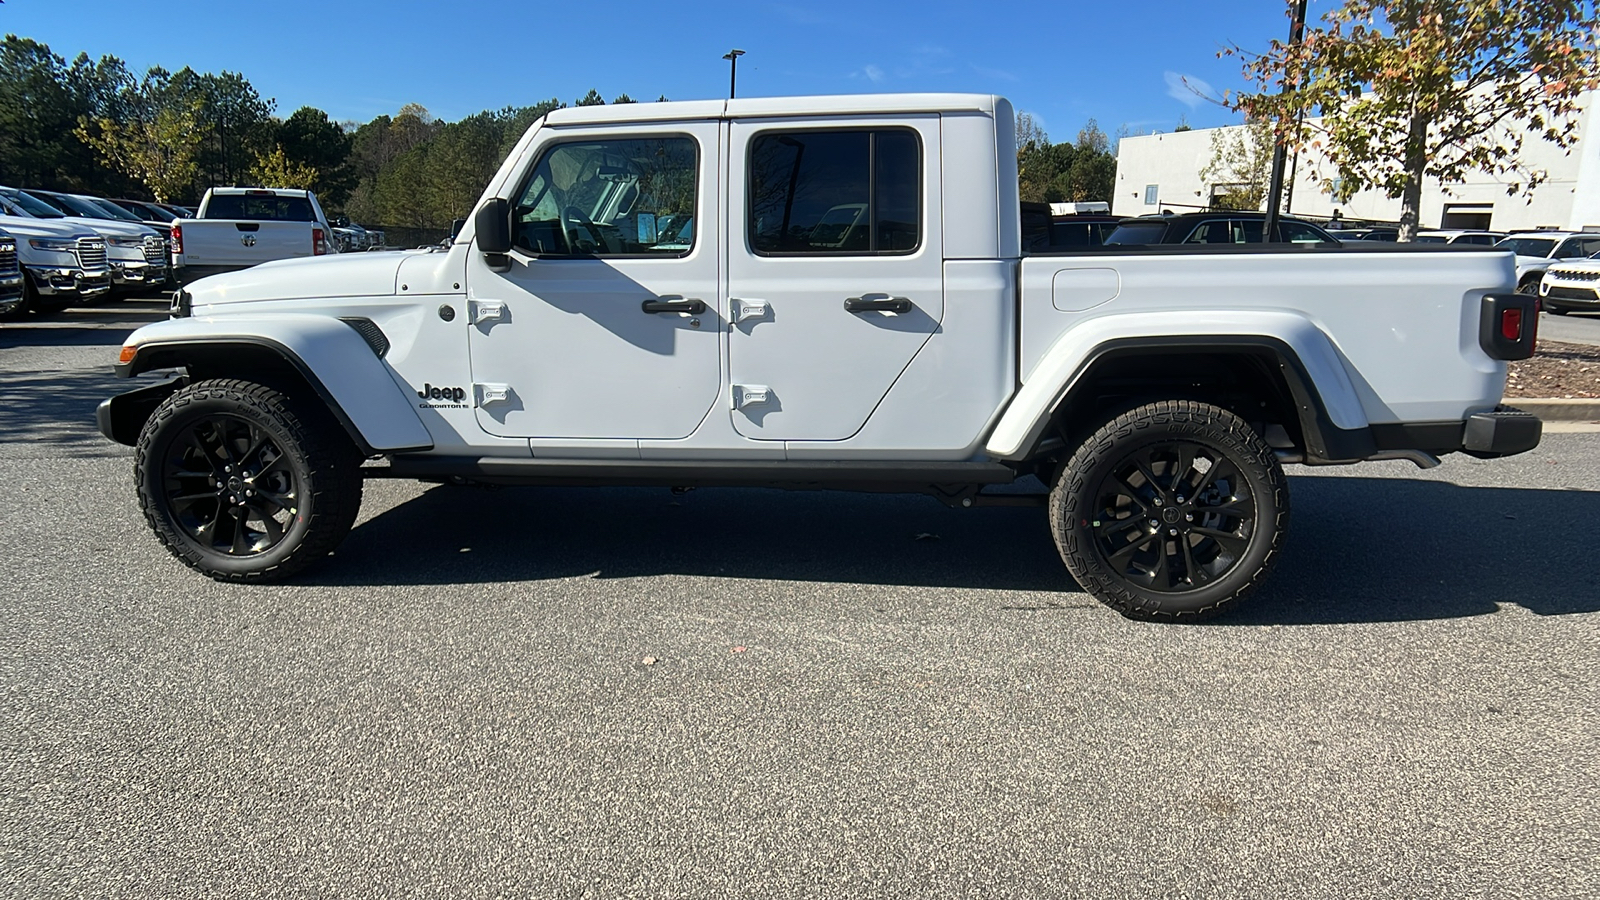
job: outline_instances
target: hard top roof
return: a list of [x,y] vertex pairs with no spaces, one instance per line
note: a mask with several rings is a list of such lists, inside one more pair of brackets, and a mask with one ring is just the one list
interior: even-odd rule
[[567,107],[550,112],[544,119],[547,124],[555,126],[662,120],[706,119],[861,114],[975,112],[992,116],[1007,101],[993,94],[939,93],[906,93],[740,98],[729,100],[697,100]]

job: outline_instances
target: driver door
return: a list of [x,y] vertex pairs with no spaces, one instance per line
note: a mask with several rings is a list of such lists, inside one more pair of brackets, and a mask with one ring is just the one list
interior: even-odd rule
[[584,440],[675,439],[690,435],[719,399],[721,301],[718,250],[708,223],[718,221],[719,122],[629,125],[625,136],[614,127],[558,129],[534,151],[536,163],[511,195],[514,246],[507,271],[494,271],[481,253],[469,254],[469,342],[479,424],[494,436]]

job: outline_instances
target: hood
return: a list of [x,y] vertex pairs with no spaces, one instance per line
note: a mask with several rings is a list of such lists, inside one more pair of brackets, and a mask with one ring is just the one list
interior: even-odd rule
[[107,236],[124,236],[141,237],[158,234],[154,229],[142,224],[113,219],[102,219],[72,216],[68,216],[59,220]]
[[27,217],[0,215],[0,227],[20,241],[27,238],[93,238],[101,236],[91,230],[68,224],[66,219],[36,219]]
[[397,271],[412,252],[384,252],[333,255],[273,261],[238,271],[206,277],[185,286],[195,306],[253,301],[396,295]]

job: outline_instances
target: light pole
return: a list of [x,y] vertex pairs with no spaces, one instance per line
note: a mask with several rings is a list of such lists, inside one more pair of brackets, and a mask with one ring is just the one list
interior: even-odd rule
[[[1287,153],[1281,138],[1276,143],[1271,166],[1267,206],[1262,240],[1269,243],[1274,241],[1279,221]],[[1303,40],[1307,0],[1298,0],[1293,11],[1289,46],[1292,52]],[[1299,84],[1291,85],[1285,77],[1284,92],[1297,88]]]
[[738,49],[732,49],[729,53],[725,54],[722,58],[730,61],[731,66],[730,79],[730,89],[729,96],[731,100],[735,97],[736,83],[737,60],[740,56],[745,55],[745,51]]

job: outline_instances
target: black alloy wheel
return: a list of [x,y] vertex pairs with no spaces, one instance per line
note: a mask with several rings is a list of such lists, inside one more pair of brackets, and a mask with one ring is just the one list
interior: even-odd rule
[[163,462],[165,499],[173,519],[189,538],[211,552],[240,558],[263,553],[280,544],[295,525],[302,483],[292,463],[268,432],[242,417],[216,414],[190,421],[178,431]]
[[153,412],[142,429],[135,459],[140,503],[152,530],[173,555],[191,567],[217,580],[244,582],[279,580],[293,574],[332,551],[353,526],[361,500],[360,455],[332,416],[322,406],[297,404],[274,388],[239,380],[206,380],[178,389]]
[[1107,565],[1129,581],[1151,591],[1172,593],[1192,590],[1223,578],[1245,557],[1257,520],[1254,492],[1235,464],[1215,448],[1188,440],[1148,445],[1107,469],[1096,492],[1091,527],[1095,536],[1095,549]]
[[1057,475],[1050,499],[1050,525],[1064,562],[1086,592],[1130,618],[1156,620],[1207,618],[1239,603],[1259,585],[1273,564],[1288,524],[1288,484],[1274,452],[1246,422],[1224,408],[1192,401],[1161,401],[1137,407],[1102,425],[1078,447]]

